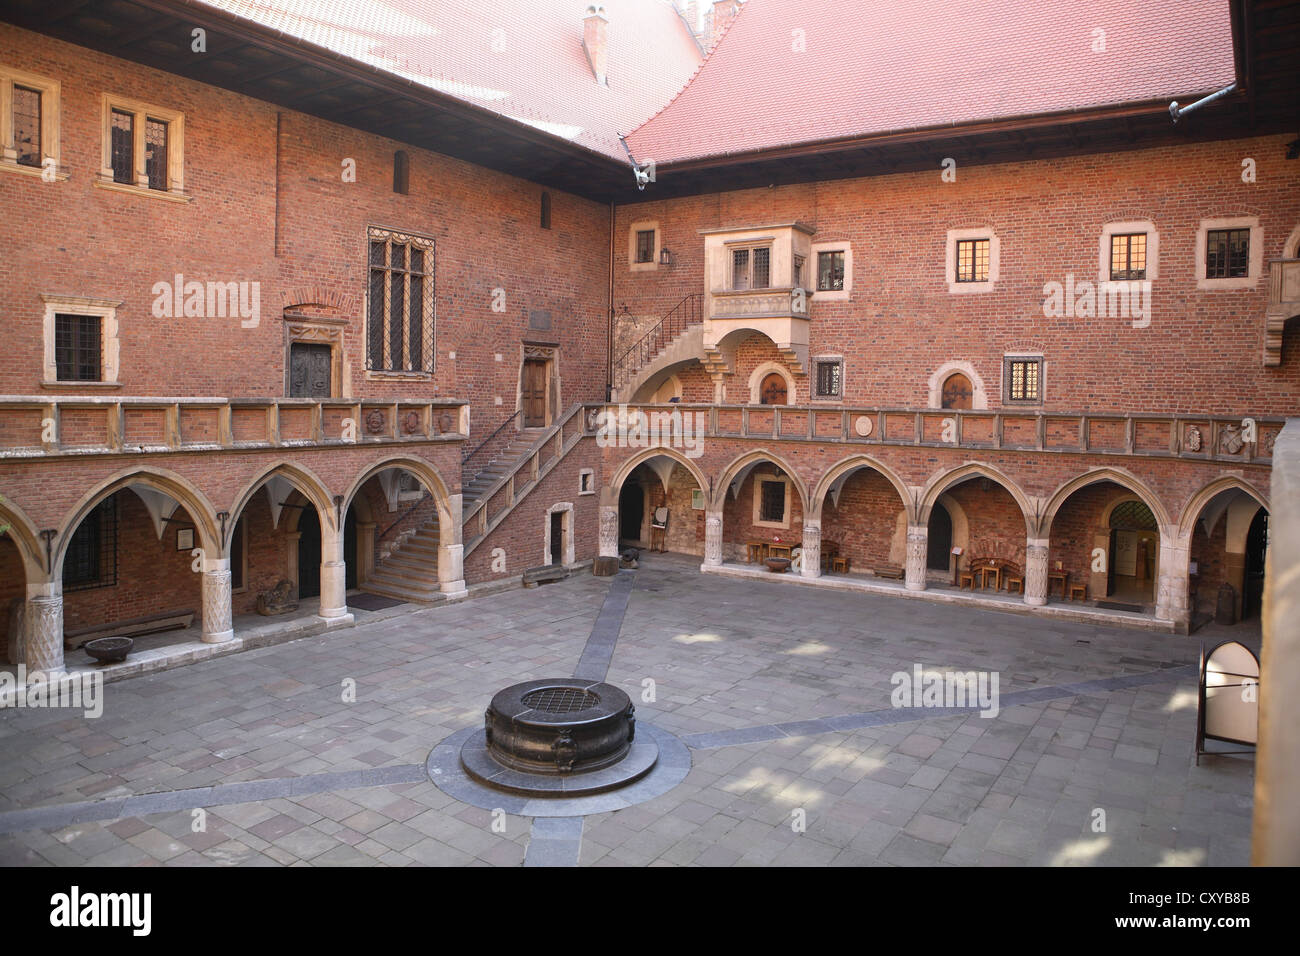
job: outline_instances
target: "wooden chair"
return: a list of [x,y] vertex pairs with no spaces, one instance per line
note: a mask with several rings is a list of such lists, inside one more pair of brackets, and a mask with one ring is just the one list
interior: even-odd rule
[[1074,584],[1069,587],[1070,595],[1069,599],[1072,601],[1078,600],[1083,601],[1087,601],[1087,589],[1086,585],[1080,584]]
[[1010,594],[1013,590],[1023,595],[1024,591],[1024,573],[1017,565],[1009,564],[1004,573],[1006,589]]
[[849,573],[850,560],[847,556],[837,555],[832,560],[832,564],[831,571],[838,573]]
[[767,551],[768,547],[768,542],[750,540],[746,544],[746,557],[747,563],[757,563],[763,561],[768,555]]
[[968,569],[963,571],[959,572],[959,590],[968,587],[973,591],[975,588],[974,580],[976,575],[973,570]]

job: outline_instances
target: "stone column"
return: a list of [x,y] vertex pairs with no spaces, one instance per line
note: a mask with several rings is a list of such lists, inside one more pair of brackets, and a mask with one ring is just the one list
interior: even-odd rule
[[599,513],[599,529],[598,554],[603,557],[617,557],[619,553],[619,513],[616,506],[601,505]]
[[329,621],[350,617],[346,601],[346,565],[344,559],[343,530],[328,527],[322,521],[321,528],[322,560],[320,567],[320,597],[318,615]]
[[228,558],[215,559],[203,558],[202,563],[202,605],[201,640],[205,643],[221,643],[234,638],[232,603],[231,572]]
[[1049,567],[1049,540],[1029,538],[1026,547],[1026,561],[1024,583],[1024,603],[1039,606],[1047,604],[1048,573]]
[[705,544],[704,567],[720,567],[723,562],[723,516],[721,511],[707,511],[705,517]]
[[925,590],[928,536],[928,527],[924,525],[908,525],[906,538],[907,542],[905,573],[906,588],[910,590]]
[[805,519],[803,527],[803,536],[801,548],[801,576],[808,578],[815,578],[820,576],[820,563],[821,529],[819,521],[812,521]]
[[1189,580],[1190,558],[1189,542],[1176,540],[1161,532],[1156,608],[1156,619],[1176,623],[1181,631],[1186,632],[1191,619],[1189,604]]
[[46,678],[57,677],[65,673],[63,619],[63,602],[60,582],[29,584],[25,615],[25,646],[24,655],[29,681],[36,674],[42,674]]
[[437,566],[440,591],[450,599],[464,598],[468,593],[463,568],[463,544],[439,545]]

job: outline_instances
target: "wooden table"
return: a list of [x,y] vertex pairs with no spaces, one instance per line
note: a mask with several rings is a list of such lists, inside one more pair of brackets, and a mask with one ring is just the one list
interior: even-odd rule
[[773,542],[768,545],[768,557],[781,557],[789,559],[792,557],[792,552],[794,545],[783,543],[779,543]]
[[972,569],[973,573],[979,577],[981,590],[987,588],[989,576],[992,576],[994,583],[994,591],[999,590],[1001,586],[1001,578],[1002,570],[1000,566],[996,564],[989,563],[979,565]]
[[747,563],[755,563],[763,561],[768,555],[769,542],[757,540],[751,540],[746,542]]
[[1070,572],[1062,570],[1049,570],[1048,575],[1048,594],[1050,595],[1053,583],[1059,581],[1061,585],[1061,594],[1063,600],[1067,599],[1067,591]]

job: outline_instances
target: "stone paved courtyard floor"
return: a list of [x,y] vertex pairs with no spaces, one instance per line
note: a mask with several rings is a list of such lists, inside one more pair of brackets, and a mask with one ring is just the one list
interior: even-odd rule
[[[641,805],[573,820],[502,816],[461,803],[430,783],[423,765],[433,746],[460,729],[479,724],[491,694],[512,682],[573,674],[613,580],[581,572],[565,582],[374,620],[358,611],[356,627],[105,685],[103,716],[92,720],[70,710],[0,709],[0,863],[12,865],[508,865],[573,862],[585,865],[1247,865],[1254,759],[1241,755],[1194,759],[1197,655],[1201,641],[1253,636],[1235,629],[1171,636],[864,594],[837,592],[699,574],[697,559],[652,555],[636,573],[607,678],[637,701],[637,716],[691,746],[691,771],[677,787]],[[891,674],[925,669],[997,672],[1004,704],[997,716],[899,713],[891,708]],[[343,700],[348,681],[355,681],[355,703]],[[196,807],[206,814],[204,829],[195,833]],[[642,702],[650,680],[655,701]]]

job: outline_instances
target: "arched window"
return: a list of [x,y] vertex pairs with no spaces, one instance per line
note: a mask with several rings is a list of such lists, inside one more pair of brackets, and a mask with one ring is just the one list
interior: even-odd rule
[[785,379],[781,374],[774,372],[765,376],[762,382],[760,392],[761,404],[768,405],[787,405],[787,384]]
[[551,198],[549,192],[544,192],[541,194],[540,217],[540,225],[542,229],[551,229]]
[[954,373],[945,380],[942,387],[941,407],[945,409],[971,409],[974,391],[970,380],[966,375],[959,373]]

